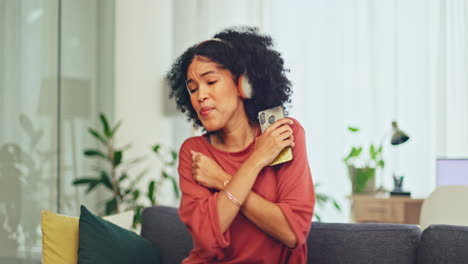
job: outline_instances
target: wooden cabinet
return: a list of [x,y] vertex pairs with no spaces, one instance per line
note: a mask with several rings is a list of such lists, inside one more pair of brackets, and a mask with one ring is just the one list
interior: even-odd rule
[[390,196],[357,195],[353,195],[351,198],[352,202],[352,213],[353,221],[358,223],[367,222],[395,223],[406,224],[419,224],[419,217],[422,204],[425,199],[413,199],[408,197]]

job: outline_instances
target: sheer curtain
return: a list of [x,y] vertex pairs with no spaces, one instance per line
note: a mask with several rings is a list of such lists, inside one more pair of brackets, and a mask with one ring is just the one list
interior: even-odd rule
[[50,210],[69,215],[79,215],[80,202],[93,209],[102,207],[97,204],[102,197],[94,194],[84,195],[85,190],[71,185],[75,178],[94,174],[95,161],[91,161],[82,155],[83,149],[95,146],[96,142],[87,132],[88,127],[96,127],[99,123],[98,116],[100,112],[111,113],[113,109],[113,35],[113,0],[95,1],[50,0],[46,1],[26,0],[0,0],[0,263],[39,263],[41,256],[41,245],[40,220],[41,210]]
[[[257,26],[264,32],[272,35],[284,58],[294,85],[294,95],[289,114],[303,123],[307,133],[308,153],[315,183],[320,183],[320,191],[336,197],[344,208],[340,214],[330,208],[321,209],[321,216],[326,221],[349,221],[349,203],[347,197],[350,193],[351,187],[342,159],[353,145],[384,144],[385,171],[377,177],[377,185],[383,184],[388,190],[392,188],[392,173],[405,176],[404,188],[412,192],[413,197],[425,197],[435,188],[435,159],[440,156],[468,157],[468,65],[467,46],[468,4],[461,0],[364,1],[360,0],[298,1],[240,1],[234,4],[230,1],[179,1],[174,6],[174,16],[179,25],[175,29],[174,41],[177,55],[187,47],[228,26],[239,24]],[[400,127],[412,137],[409,142],[397,147],[389,145],[392,120],[398,121]],[[350,135],[345,128],[350,125],[361,127],[360,135]]]

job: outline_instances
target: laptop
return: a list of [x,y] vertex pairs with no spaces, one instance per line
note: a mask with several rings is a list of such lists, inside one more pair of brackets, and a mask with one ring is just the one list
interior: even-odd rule
[[439,158],[436,162],[436,186],[453,185],[468,185],[468,158],[464,159],[465,158],[457,159]]

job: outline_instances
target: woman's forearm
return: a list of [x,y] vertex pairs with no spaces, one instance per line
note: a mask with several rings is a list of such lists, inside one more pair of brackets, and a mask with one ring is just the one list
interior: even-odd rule
[[217,200],[217,207],[220,227],[223,234],[226,231],[236,216],[239,212],[240,208],[236,203],[237,202],[242,206],[246,201],[259,173],[263,167],[262,165],[257,162],[254,158],[249,158],[242,165],[224,189],[218,193]]
[[[240,200],[236,197],[243,206],[240,208],[234,204],[222,190],[224,188],[219,188],[218,200],[217,202],[221,229],[223,233],[229,226],[239,211],[246,216],[249,220],[266,233],[285,244],[287,246],[293,248],[297,244],[297,239],[292,229],[282,211],[276,204],[263,198],[251,190],[253,183],[245,181],[234,181],[237,183],[233,183],[235,178],[238,179],[242,179],[245,177],[232,177],[226,173],[226,177],[231,179],[228,190],[226,185],[226,189],[230,194],[232,188],[240,183],[243,191],[247,190],[247,186],[249,191],[245,199]],[[236,173],[239,174],[243,172],[240,170]]]
[[263,198],[251,190],[248,196],[241,210],[241,211],[249,220],[266,233],[283,243],[290,248],[294,248],[297,244],[297,240],[296,236],[288,222],[284,214],[278,205]]

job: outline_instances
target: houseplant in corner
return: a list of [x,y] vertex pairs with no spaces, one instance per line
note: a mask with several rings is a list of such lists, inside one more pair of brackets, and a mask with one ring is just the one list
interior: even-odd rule
[[[375,178],[378,168],[383,169],[385,165],[382,155],[383,148],[382,145],[378,145],[370,144],[367,153],[363,153],[364,148],[361,146],[352,146],[352,147],[349,153],[343,160],[347,167],[349,176],[352,183],[352,190],[353,194],[364,193],[370,193],[375,192]],[[348,127],[348,130],[352,133],[358,133],[360,128],[353,127]]]
[[134,210],[134,226],[138,225],[141,220],[142,209],[152,205],[157,204],[156,197],[158,191],[161,185],[166,181],[170,181],[175,195],[178,200],[180,195],[176,178],[172,173],[173,169],[176,165],[177,161],[177,152],[173,151],[163,151],[162,145],[156,145],[147,151],[154,153],[161,163],[162,169],[160,177],[152,177],[146,188],[138,187],[144,182],[149,170],[147,168],[135,175],[130,175],[130,171],[138,164],[147,159],[146,154],[136,158],[128,160],[124,159],[126,151],[132,146],[128,144],[123,147],[116,147],[114,140],[115,136],[122,122],[118,122],[114,127],[110,125],[105,115],[101,113],[100,118],[102,126],[101,131],[91,128],[88,129],[89,133],[99,142],[100,146],[99,148],[84,150],[84,156],[97,159],[101,161],[95,169],[98,176],[94,177],[85,177],[77,179],[72,183],[75,185],[87,185],[86,194],[101,185],[113,194],[105,203],[103,215],[108,215],[117,213],[127,210]]

